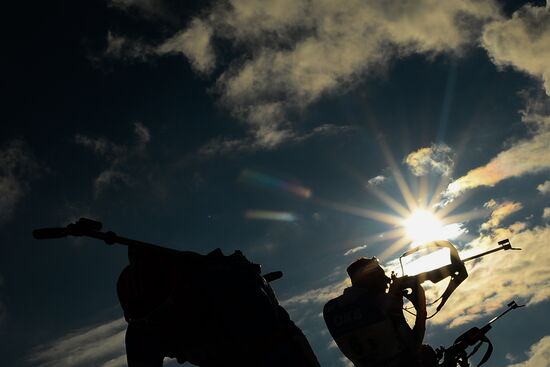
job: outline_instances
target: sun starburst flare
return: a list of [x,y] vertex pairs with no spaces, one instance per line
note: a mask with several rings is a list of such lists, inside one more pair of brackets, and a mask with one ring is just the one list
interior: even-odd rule
[[425,209],[419,209],[415,211],[408,217],[403,220],[402,226],[404,227],[407,238],[410,240],[412,245],[414,246],[433,241],[440,240],[447,240],[454,239],[463,233],[463,229],[459,223],[444,224],[437,216],[435,213]]

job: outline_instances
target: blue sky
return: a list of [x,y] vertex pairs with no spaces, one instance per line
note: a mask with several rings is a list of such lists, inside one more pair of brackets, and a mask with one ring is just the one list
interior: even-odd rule
[[[67,224],[80,217],[96,218],[121,235],[206,254],[219,246],[227,254],[239,248],[266,271],[282,270],[286,275],[274,284],[278,297],[307,335],[323,367],[347,365],[332,341],[319,315],[325,302],[346,287],[345,267],[357,256],[377,256],[388,266],[413,242],[403,223],[420,209],[435,212],[441,222],[455,230],[439,232],[453,241],[465,256],[493,247],[505,237],[524,252],[498,253],[468,266],[470,275],[444,308],[428,325],[427,343],[448,346],[464,329],[485,323],[513,299],[528,305],[495,325],[490,335],[496,348],[489,366],[541,367],[550,365],[549,276],[550,160],[550,8],[545,3],[453,1],[299,1],[269,0],[186,2],[163,0],[113,0],[82,3],[11,5],[4,40],[8,53],[2,60],[3,76],[0,158],[0,351],[6,366],[124,366],[123,327],[114,284],[126,261],[126,250],[83,239],[38,242],[31,238],[32,228]],[[438,289],[431,287],[428,295],[434,298]]]

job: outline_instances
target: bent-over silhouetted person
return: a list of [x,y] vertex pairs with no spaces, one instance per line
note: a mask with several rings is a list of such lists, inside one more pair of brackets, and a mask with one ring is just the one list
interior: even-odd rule
[[270,286],[260,274],[260,266],[249,261],[238,251],[228,256],[223,255],[219,249],[205,256],[191,252],[171,253],[167,254],[153,249],[129,247],[130,265],[125,268],[118,279],[117,290],[128,326],[126,337],[127,358],[129,367],[161,367],[164,357],[176,358],[181,363],[188,362],[200,366],[249,366],[261,367],[292,366],[319,367],[318,362],[306,338],[278,302]]
[[[352,286],[345,289],[341,296],[331,300],[324,306],[323,315],[329,331],[342,353],[358,367],[405,367],[430,366],[433,358],[429,358],[425,362],[421,362],[421,354],[432,353],[431,348],[425,351],[422,345],[425,331],[426,315],[426,304],[424,290],[420,285],[409,294],[404,294],[403,289],[399,284],[390,283],[390,279],[386,276],[377,259],[359,258],[346,269],[351,280]],[[412,330],[408,325],[403,314],[403,295],[413,303],[416,310],[416,319]]]

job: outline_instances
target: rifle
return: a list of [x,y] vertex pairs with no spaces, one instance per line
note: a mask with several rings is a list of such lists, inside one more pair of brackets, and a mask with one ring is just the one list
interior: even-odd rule
[[508,238],[498,242],[499,247],[484,252],[464,259],[461,259],[455,246],[450,241],[435,241],[412,249],[402,254],[399,258],[402,272],[404,275],[402,258],[410,255],[424,249],[432,247],[441,248],[448,248],[450,253],[450,264],[430,271],[411,276],[405,275],[398,277],[396,273],[392,271],[391,278],[392,282],[392,286],[404,290],[409,288],[414,289],[426,281],[430,281],[434,284],[450,276],[450,282],[441,297],[434,302],[441,300],[434,313],[427,318],[435,316],[442,308],[456,288],[469,276],[465,267],[465,263],[470,261],[495,252],[503,250],[522,250],[519,248],[513,248]]
[[[200,255],[187,251],[181,251],[141,241],[119,236],[114,231],[100,232],[103,226],[101,222],[86,218],[80,218],[79,220],[64,227],[42,228],[33,230],[32,234],[35,239],[52,239],[63,238],[69,236],[78,236],[76,237],[86,236],[104,241],[108,245],[119,244],[139,249],[145,249],[150,252],[155,253],[162,254],[170,256],[179,257],[183,255],[196,257],[195,261],[200,261]],[[268,283],[281,278],[284,274],[280,271],[276,271],[261,275]]]
[[[491,329],[494,322],[512,310],[526,306],[524,305],[518,305],[514,300],[507,305],[508,307],[504,312],[490,320],[487,324],[480,328],[474,327],[461,334],[454,342],[452,346],[445,348],[441,346],[436,350],[436,354],[438,361],[444,359],[439,366],[442,367],[469,367],[468,359],[477,352],[483,343],[487,343],[488,345],[485,353],[481,360],[476,366],[479,367],[488,361],[492,353],[493,349],[492,343],[486,336],[487,332]],[[466,349],[471,346],[475,346],[471,353],[467,354]]]

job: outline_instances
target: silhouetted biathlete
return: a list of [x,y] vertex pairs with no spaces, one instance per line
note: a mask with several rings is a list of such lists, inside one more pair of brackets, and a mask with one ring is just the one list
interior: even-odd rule
[[176,358],[181,364],[186,361],[199,366],[294,366],[317,367],[319,364],[304,334],[291,320],[287,312],[280,306],[272,289],[260,273],[260,266],[251,262],[239,251],[225,257],[219,249],[203,256],[193,252],[167,253],[154,248],[129,246],[129,264],[122,272],[117,284],[118,295],[128,326],[126,337],[127,358],[129,367],[151,367],[162,366],[164,357]]
[[[420,285],[409,294],[404,294],[404,288],[397,283],[390,284],[390,279],[386,276],[377,259],[359,258],[346,269],[353,285],[345,289],[342,295],[329,301],[324,307],[323,314],[329,331],[343,354],[357,366],[382,367],[420,367],[437,366],[435,352],[428,346],[422,346],[427,315],[424,290]],[[412,330],[403,316],[403,296],[407,297],[413,304],[416,310],[416,320]]]

